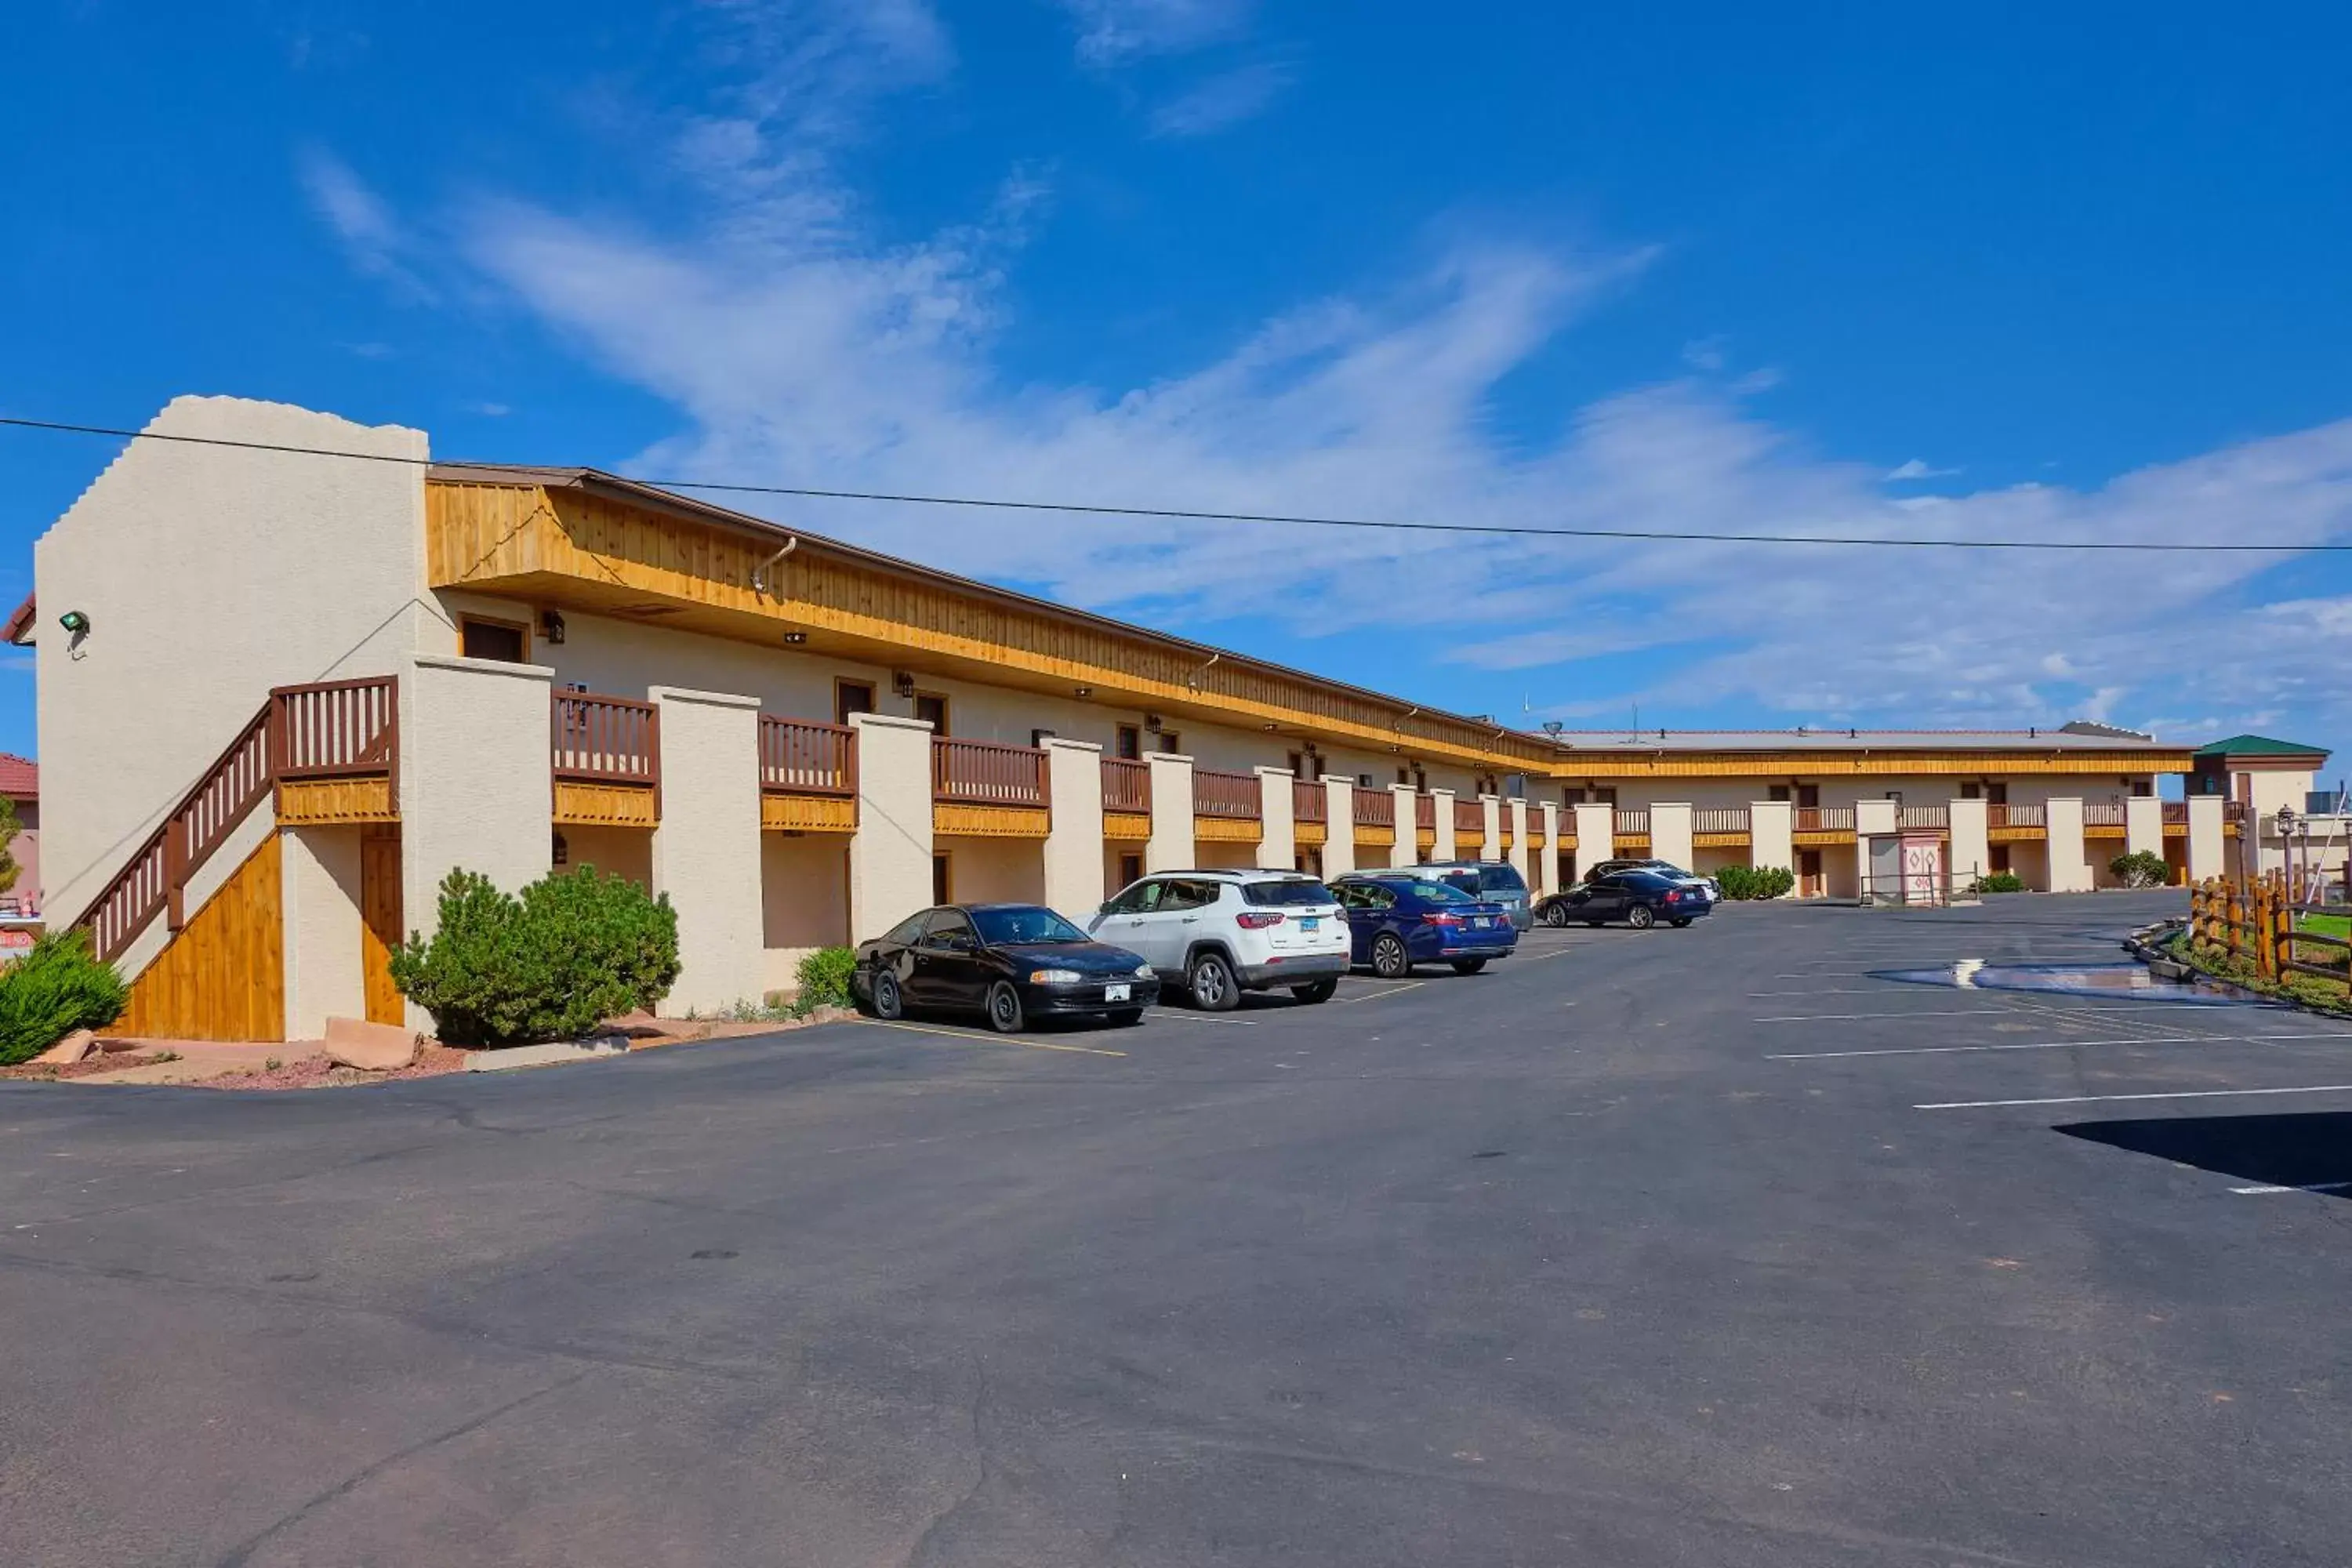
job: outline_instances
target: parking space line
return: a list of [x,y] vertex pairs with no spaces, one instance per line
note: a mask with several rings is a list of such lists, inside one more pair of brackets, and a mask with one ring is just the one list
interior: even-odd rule
[[[1749,1019],[1753,1023],[1792,1023],[1948,1016],[1979,1016],[2031,1012],[2048,1014],[2057,1010],[2028,1002],[2011,1002],[2006,1005],[1966,1009],[1929,1009],[1896,1012],[1763,1016]],[[2059,1016],[2087,1017],[2098,1015],[2141,1009],[2176,1010],[2183,1007],[2219,1006],[2222,1004],[2145,1003],[2116,1003],[2098,1007],[2063,1011]],[[2007,996],[2006,993],[1990,993],[1987,994]]]
[[1070,1045],[1027,1039],[1021,1037],[951,1029],[887,1020],[868,1019],[860,1021],[874,1026],[879,1026],[984,1043],[1016,1046],[1039,1050],[1125,1058],[1129,1053],[1114,1049]]
[[1914,1109],[1924,1110],[2066,1105],[2075,1104],[2352,1092],[2352,1084],[2233,1089],[2168,1091],[1915,1104]]
[[2273,1040],[2341,1039],[2347,1037],[2338,1034],[2245,1035],[2173,1037],[2134,1037],[2108,1039],[2017,1042],[1815,1052],[1768,1054],[1764,1059],[1783,1061],[2073,1048],[2077,1047],[2147,1046],[2265,1042]]
[[1430,984],[1425,981],[1413,981],[1366,994],[1361,994],[1335,1001],[1331,1005],[1345,1005],[1381,999]]
[[2262,1184],[2233,1187],[2228,1190],[2238,1195],[2269,1195],[2290,1193],[2319,1194],[2329,1194],[2352,1191],[2352,1181],[2294,1185]]
[[1204,1016],[1200,1014],[1162,1008],[1154,1011],[1149,1016],[1154,1020],[1231,1026],[1259,1026],[1257,1019]]

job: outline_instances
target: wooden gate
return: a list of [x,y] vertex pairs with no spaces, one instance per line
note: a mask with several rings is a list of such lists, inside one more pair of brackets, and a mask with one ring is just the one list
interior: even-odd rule
[[401,843],[397,828],[368,829],[362,841],[361,891],[365,1013],[368,1022],[398,1025],[405,1018],[405,1003],[392,980],[389,966],[390,951],[404,939]]

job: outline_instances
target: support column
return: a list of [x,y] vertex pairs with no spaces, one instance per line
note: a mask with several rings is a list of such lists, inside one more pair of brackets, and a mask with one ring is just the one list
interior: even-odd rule
[[1508,861],[1520,875],[1524,882],[1529,879],[1528,810],[1528,802],[1523,798],[1514,797],[1504,803],[1510,831],[1510,847],[1507,852]]
[[931,793],[931,726],[928,721],[876,713],[850,715],[857,747],[858,821],[849,847],[850,943],[881,935],[901,921],[929,905],[933,888],[934,818]]
[[364,1019],[366,1005],[362,944],[361,828],[355,826],[290,826],[280,830],[283,991],[285,1015],[281,1039],[313,1040],[323,1037],[329,1016]]
[[1051,813],[1048,835],[1044,846],[1044,903],[1080,925],[1103,903],[1104,859],[1101,745],[1049,736],[1043,741],[1049,773]]
[[2053,798],[2046,803],[2047,837],[2045,846],[2050,892],[2089,891],[2094,885],[2085,853],[2082,800],[2075,798]]
[[1433,820],[1435,841],[1431,858],[1439,863],[1458,858],[1455,826],[1455,792],[1444,789],[1433,789],[1430,793],[1434,803]]
[[1689,803],[1654,803],[1650,806],[1650,855],[1688,871],[1695,870],[1693,808]]
[[1615,806],[1610,803],[1588,803],[1576,804],[1572,808],[1575,827],[1578,880],[1589,879],[1591,867],[1614,857]]
[[2126,797],[2126,853],[2147,852],[2163,859],[2164,850],[2162,800],[2153,795]]
[[1475,858],[1491,860],[1501,858],[1501,802],[1498,796],[1482,794],[1478,798],[1481,809],[1481,840],[1475,850]]
[[1749,803],[1749,865],[1756,869],[1780,868],[1794,873],[1796,865],[1793,842],[1793,806],[1791,802],[1769,800]]
[[1561,822],[1561,812],[1559,803],[1544,802],[1540,808],[1544,838],[1544,848],[1533,880],[1540,896],[1559,891],[1559,875]]
[[1963,890],[1977,879],[1990,872],[1988,803],[1981,798],[1956,798],[1948,803],[1949,841],[1949,868],[1954,890]]
[[1388,862],[1391,868],[1410,868],[1419,862],[1418,832],[1416,819],[1416,791],[1409,784],[1391,785],[1392,810],[1395,829]]
[[1195,868],[1193,761],[1190,756],[1161,752],[1147,752],[1144,759],[1150,769],[1151,812],[1150,833],[1145,847],[1144,868],[1147,873]]
[[1286,768],[1262,766],[1255,768],[1261,796],[1261,836],[1257,847],[1255,864],[1262,868],[1292,870],[1297,863],[1293,789],[1294,774]]
[[1357,868],[1353,801],[1353,779],[1326,773],[1321,781],[1326,792],[1326,840],[1323,863],[1326,878],[1342,875]]
[[677,918],[681,973],[663,1005],[669,1012],[710,1012],[761,999],[765,988],[758,741],[758,698],[656,686],[647,693],[658,710],[662,750],[662,809],[652,841],[653,889],[668,897]]
[[2188,823],[2187,847],[2188,874],[2192,881],[2207,879],[2225,875],[2229,867],[2223,823],[2223,796],[2199,795],[2186,797]]

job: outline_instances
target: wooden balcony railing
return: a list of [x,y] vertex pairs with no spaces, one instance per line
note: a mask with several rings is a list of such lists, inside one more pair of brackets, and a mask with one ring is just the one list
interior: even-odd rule
[[88,928],[97,957],[110,962],[121,956],[160,911],[174,932],[185,922],[184,892],[189,880],[283,778],[391,777],[397,768],[397,680],[386,678],[274,688],[268,700],[83,911],[67,925]]
[[2248,820],[2250,814],[2246,802],[2232,800],[2225,800],[2222,808],[2222,816],[2225,822],[2234,822],[2242,824]]
[[1948,805],[1904,805],[1897,808],[1898,826],[1903,829],[1924,830],[1948,830],[1949,826],[1949,809]]
[[759,731],[760,784],[764,792],[854,799],[857,791],[856,730],[821,721],[761,715]]
[[659,787],[658,709],[651,703],[629,699],[561,690],[552,694],[551,767],[556,779],[571,782]]
[[2084,801],[2083,808],[2083,821],[2085,826],[2100,826],[2117,827],[2126,826],[2127,822],[2127,809],[2125,801],[2119,800]]
[[1625,836],[1646,836],[1651,830],[1650,813],[1647,808],[1622,808],[1615,811],[1614,833]]
[[1693,815],[1693,831],[1699,833],[1722,834],[1748,833],[1750,829],[1749,809],[1743,807],[1695,808]]
[[1050,793],[1046,753],[1041,749],[937,736],[932,741],[932,792],[935,802],[998,806],[1046,806]]
[[1138,760],[1106,757],[1101,760],[1103,809],[1108,812],[1149,815],[1151,802],[1150,764]]
[[1255,821],[1262,816],[1262,798],[1258,777],[1253,773],[1238,773],[1195,768],[1193,774],[1193,807],[1196,816]]
[[1321,781],[1294,780],[1292,786],[1294,821],[1300,823],[1328,823],[1328,791]]
[[1485,810],[1482,803],[1476,800],[1465,800],[1456,799],[1454,808],[1455,831],[1457,836],[1468,834],[1482,839],[1485,832]]
[[1361,826],[1381,826],[1393,828],[1395,820],[1395,798],[1391,791],[1358,785],[1354,787],[1352,811],[1354,824]]
[[1418,794],[1415,798],[1415,828],[1433,830],[1436,825],[1436,799],[1428,794]]
[[1826,807],[1813,806],[1797,806],[1792,813],[1792,830],[1800,832],[1853,831],[1855,825],[1855,813],[1853,805]]
[[2047,827],[2047,807],[2041,804],[2021,804],[1993,803],[1988,805],[1988,827]]
[[2161,802],[2161,819],[2164,824],[2185,826],[2189,820],[2189,805],[2187,800]]

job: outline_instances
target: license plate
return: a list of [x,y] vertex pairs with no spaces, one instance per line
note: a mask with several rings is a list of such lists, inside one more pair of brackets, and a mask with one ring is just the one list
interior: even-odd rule
[[1320,917],[1301,917],[1298,923],[1304,931],[1312,931],[1319,930]]
[[1486,917],[1474,917],[1471,923],[1474,928],[1483,929],[1487,928],[1490,924],[1489,919]]
[[1125,1002],[1130,999],[1130,984],[1123,983],[1107,984],[1105,990],[1105,1001],[1109,1002]]

